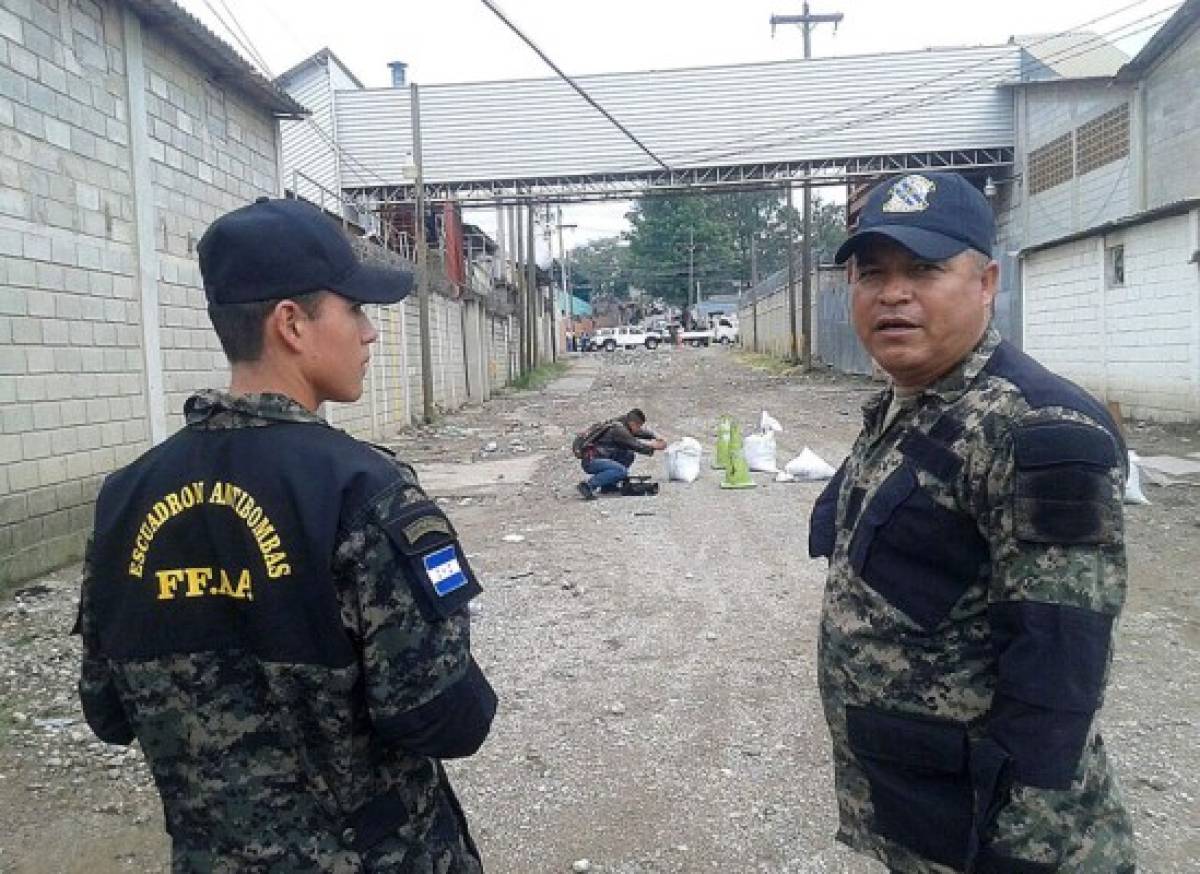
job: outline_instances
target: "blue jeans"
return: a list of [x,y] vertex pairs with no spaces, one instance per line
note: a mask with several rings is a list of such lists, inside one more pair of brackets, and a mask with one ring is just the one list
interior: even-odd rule
[[584,462],[582,466],[584,471],[590,475],[586,485],[595,490],[608,486],[613,486],[629,475],[629,468],[634,460],[634,454],[631,450],[615,453],[615,458],[597,458]]

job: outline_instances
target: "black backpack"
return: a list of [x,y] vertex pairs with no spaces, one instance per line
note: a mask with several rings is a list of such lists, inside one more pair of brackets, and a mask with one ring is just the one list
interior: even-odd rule
[[587,448],[593,444],[610,426],[611,422],[604,422],[593,424],[577,433],[573,441],[571,449],[575,458],[582,459]]

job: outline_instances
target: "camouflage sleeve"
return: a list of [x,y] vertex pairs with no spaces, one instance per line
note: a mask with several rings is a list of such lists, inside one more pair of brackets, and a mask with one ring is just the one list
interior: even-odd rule
[[[478,591],[447,519],[414,485],[379,498],[372,509],[343,539],[335,560],[335,572],[350,585],[356,610],[350,622],[361,648],[367,704],[374,729],[381,738],[418,754],[444,758],[473,754],[486,737],[496,706],[495,695],[471,655],[467,603]],[[451,567],[469,581],[442,595]]]
[[988,610],[998,674],[981,761],[992,761],[980,807],[990,811],[983,824],[980,871],[1035,872],[1059,870],[1070,844],[1080,839],[1073,822],[1084,784],[1096,781],[1087,768],[1095,742],[1095,716],[1101,705],[1109,667],[1115,621],[1125,600],[1126,576],[1122,512],[1125,466],[1118,441],[1094,421],[1071,410],[1038,410],[1017,422],[995,451],[987,482],[987,512],[980,525],[991,546],[992,568]]
[[98,738],[106,743],[125,745],[133,742],[134,733],[118,695],[109,660],[99,651],[97,631],[89,608],[94,578],[92,559],[92,541],[88,541],[82,575],[79,615],[73,632],[82,635],[81,677],[78,688],[81,705],[86,721]]

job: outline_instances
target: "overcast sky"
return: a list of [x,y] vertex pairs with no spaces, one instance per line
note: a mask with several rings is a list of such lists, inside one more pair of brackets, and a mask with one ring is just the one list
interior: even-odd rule
[[[260,55],[269,75],[277,75],[323,47],[331,48],[368,88],[390,86],[389,61],[408,62],[409,80],[424,84],[538,77],[554,75],[480,0],[176,0],[243,53],[226,26],[240,26],[249,49]],[[803,56],[802,32],[795,26],[781,26],[772,37],[770,16],[801,12],[800,0],[498,0],[498,6],[568,74],[657,69],[793,59]],[[1107,35],[1132,56],[1179,3],[1168,0],[1003,0],[999,3],[955,0],[811,0],[812,13],[841,12],[846,16],[834,33],[832,25],[821,25],[813,34],[814,56],[899,52],[929,47],[1003,44],[1010,36],[1084,29]],[[575,242],[624,230],[622,205],[571,206],[568,220],[579,224]]]

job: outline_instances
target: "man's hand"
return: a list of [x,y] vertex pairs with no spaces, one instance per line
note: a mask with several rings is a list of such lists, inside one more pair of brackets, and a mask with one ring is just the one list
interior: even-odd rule
[[665,440],[661,438],[656,438],[650,441],[650,445],[657,450],[663,450],[668,446]]

